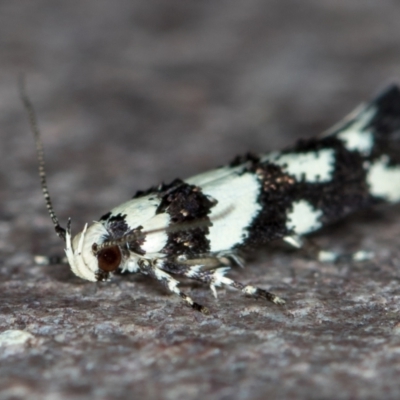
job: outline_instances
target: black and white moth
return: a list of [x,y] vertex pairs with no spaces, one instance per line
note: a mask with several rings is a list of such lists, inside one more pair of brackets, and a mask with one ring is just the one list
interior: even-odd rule
[[[296,247],[302,247],[302,237],[361,209],[384,202],[391,203],[400,201],[400,89],[394,84],[369,103],[358,108],[341,122],[319,137],[299,141],[292,147],[265,155],[247,155],[235,158],[230,164],[185,180],[178,179],[136,194],[134,198],[112,209],[72,239],[69,220],[66,230],[61,227],[52,206],[46,182],[43,152],[33,108],[22,89],[22,99],[29,113],[37,148],[41,181],[46,204],[57,233],[65,242],[67,259],[73,272],[81,278],[91,281],[107,281],[115,271],[139,272],[157,280],[195,309],[207,313],[206,308],[195,302],[178,288],[179,282],[172,276],[192,278],[208,285],[216,297],[216,287],[224,285],[231,286],[252,297],[264,298],[276,304],[284,304],[284,300],[262,289],[235,281],[225,276],[231,264],[241,264],[240,251],[281,238]],[[320,259],[334,260],[335,254],[320,251]]]

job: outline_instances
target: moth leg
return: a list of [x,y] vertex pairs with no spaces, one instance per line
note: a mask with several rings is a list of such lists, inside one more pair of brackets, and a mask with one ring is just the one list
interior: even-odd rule
[[267,300],[275,304],[280,305],[285,304],[285,300],[274,294],[263,289],[250,285],[246,285],[238,281],[232,279],[225,276],[226,272],[231,268],[228,267],[222,267],[212,272],[212,281],[210,284],[212,290],[215,296],[216,292],[215,287],[224,286],[222,285],[230,286],[234,288],[239,290],[246,295],[256,298],[262,298]]
[[321,262],[331,262],[333,263],[355,261],[358,262],[369,260],[374,256],[372,252],[364,251],[360,250],[353,253],[340,253],[332,251],[324,250],[317,244],[309,238],[305,238],[298,235],[292,234],[294,235],[287,236],[283,238],[284,241],[293,247],[302,251],[306,256],[311,258],[316,259]]
[[66,256],[55,255],[55,256],[35,255],[34,257],[34,261],[35,265],[43,266],[56,265],[69,265],[68,260]]
[[171,273],[191,279],[197,280],[210,286],[214,296],[217,297],[217,293],[216,288],[225,285],[230,286],[241,291],[246,295],[257,298],[263,298],[275,304],[281,305],[286,304],[284,300],[276,295],[263,289],[249,285],[241,284],[243,283],[230,279],[224,275],[231,269],[228,267],[222,267],[212,270],[202,270],[203,265],[194,265],[190,266],[171,263],[166,263],[161,267]]
[[221,262],[221,264],[226,265],[233,265],[233,264],[240,267],[240,268],[244,268],[245,266],[245,260],[240,256],[234,252],[231,252],[227,253],[223,253],[218,255],[218,258]]
[[190,307],[207,315],[209,312],[208,308],[197,303],[193,301],[191,297],[178,289],[179,282],[171,276],[166,272],[160,268],[154,263],[151,263],[144,261],[138,263],[139,267],[139,272],[145,275],[147,275],[157,280],[169,289],[172,293],[176,294],[182,298]]

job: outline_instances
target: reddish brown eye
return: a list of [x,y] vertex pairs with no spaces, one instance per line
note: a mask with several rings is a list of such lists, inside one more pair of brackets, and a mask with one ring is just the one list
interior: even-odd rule
[[111,272],[115,271],[119,266],[121,262],[121,253],[117,245],[113,247],[107,248],[100,251],[97,256],[98,262],[98,266],[102,271]]

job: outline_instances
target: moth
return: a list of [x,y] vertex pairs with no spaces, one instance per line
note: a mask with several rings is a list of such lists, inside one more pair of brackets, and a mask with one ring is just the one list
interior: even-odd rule
[[[199,281],[209,286],[216,297],[218,286],[230,286],[249,296],[266,299],[281,306],[285,300],[265,290],[233,280],[226,275],[232,265],[242,263],[241,251],[280,239],[300,249],[303,245],[303,237],[356,211],[380,203],[394,203],[400,201],[400,88],[393,84],[367,104],[362,105],[338,124],[317,138],[299,140],[293,147],[263,155],[249,154],[237,157],[227,165],[184,180],[177,179],[168,184],[161,184],[143,192],[139,192],[130,200],[112,209],[72,238],[70,219],[65,229],[61,227],[52,205],[46,181],[43,148],[33,108],[25,92],[21,91],[22,99],[30,117],[30,123],[35,137],[42,188],[47,208],[58,236],[64,240],[66,257],[73,273],[89,281],[107,281],[117,271],[141,273],[155,279],[179,296],[191,307],[204,313],[208,310],[179,289],[177,278],[184,277]],[[337,254],[319,251],[320,260],[334,261]]]

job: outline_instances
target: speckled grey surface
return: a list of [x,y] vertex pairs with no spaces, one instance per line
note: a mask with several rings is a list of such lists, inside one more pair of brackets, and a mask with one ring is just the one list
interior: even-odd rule
[[375,260],[357,265],[322,265],[276,249],[253,256],[246,269],[232,272],[236,278],[270,289],[285,297],[289,303],[282,308],[241,297],[236,292],[220,290],[219,300],[213,299],[206,287],[184,283],[185,290],[212,310],[211,317],[196,313],[143,277],[117,277],[113,283],[97,285],[76,279],[64,266],[42,267],[33,265],[32,254],[60,254],[63,245],[53,233],[39,189],[33,143],[17,93],[17,73],[26,72],[29,92],[37,108],[47,157],[50,189],[61,221],[71,215],[75,231],[141,189],[177,177],[185,177],[227,162],[237,153],[278,149],[301,137],[319,133],[392,80],[400,78],[400,9],[395,1],[235,0],[38,1],[0,1],[0,294],[0,399],[126,399],[351,399],[400,398],[399,247],[400,207],[367,212],[315,236],[320,245],[337,249],[366,249],[376,252]]

